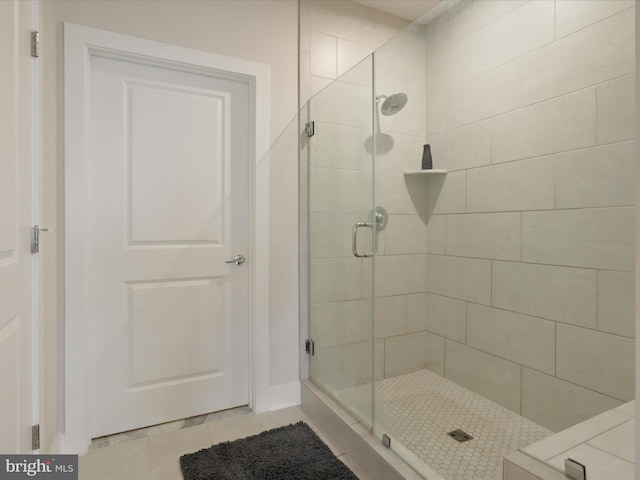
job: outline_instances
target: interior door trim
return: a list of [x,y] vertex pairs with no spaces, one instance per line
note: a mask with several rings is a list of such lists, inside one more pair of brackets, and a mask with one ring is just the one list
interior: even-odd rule
[[268,150],[270,134],[269,113],[269,66],[253,62],[72,24],[64,23],[64,32],[65,218],[64,246],[65,250],[64,405],[64,434],[61,447],[62,453],[86,453],[90,442],[90,351],[91,325],[87,317],[87,296],[86,281],[88,261],[87,217],[89,140],[90,63],[92,57],[97,56],[121,59],[203,74],[223,75],[249,84],[254,121],[251,126],[250,209],[250,249],[249,254],[250,282],[250,405],[256,413],[270,409],[269,392],[269,286],[269,161]]

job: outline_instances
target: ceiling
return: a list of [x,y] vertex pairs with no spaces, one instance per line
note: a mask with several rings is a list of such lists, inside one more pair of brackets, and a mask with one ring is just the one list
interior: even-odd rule
[[372,8],[412,21],[420,17],[440,3],[440,0],[351,0],[354,2]]

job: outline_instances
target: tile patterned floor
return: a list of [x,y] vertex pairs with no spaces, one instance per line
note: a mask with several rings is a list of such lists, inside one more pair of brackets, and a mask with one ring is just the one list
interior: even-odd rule
[[[393,445],[400,443],[407,450],[412,462],[424,462],[448,480],[502,480],[502,457],[508,453],[538,441],[553,433],[524,418],[427,370],[423,370],[377,382],[376,432],[385,432],[391,437]],[[337,450],[317,429],[298,406],[287,409],[256,415],[243,410],[234,410],[100,439],[92,444],[90,452],[79,459],[79,480],[182,480],[179,465],[179,457],[220,442],[234,440],[301,420],[306,421],[332,449],[337,456],[363,480],[368,479],[344,452]],[[371,385],[340,392],[344,403],[362,406],[364,416],[370,408]],[[475,439],[460,444],[445,434],[459,428],[472,435]]]
[[[285,409],[256,415],[251,413],[233,416],[214,416],[195,425],[182,424],[184,428],[164,426],[168,431],[153,427],[140,438],[133,435],[119,435],[117,440],[102,439],[101,443],[106,446],[93,445],[89,453],[79,458],[79,480],[182,480],[179,464],[179,459],[181,455],[199,450],[224,441],[230,441],[259,433],[263,431],[299,421],[305,421],[346,465],[362,480],[369,480],[344,452],[340,451],[321,434],[298,406]],[[137,435],[143,435],[138,431]]]
[[[387,378],[376,383],[376,413],[377,431],[387,433],[395,441],[399,442],[420,460],[449,480],[502,480],[502,457],[508,453],[538,441],[554,433],[428,370],[421,370],[413,373]],[[446,434],[456,429],[461,429],[473,436],[473,440],[461,444]]]

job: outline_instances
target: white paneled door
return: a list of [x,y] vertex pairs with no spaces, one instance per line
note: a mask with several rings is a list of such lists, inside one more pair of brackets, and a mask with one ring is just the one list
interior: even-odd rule
[[91,61],[90,124],[88,162],[88,313],[92,327],[91,436],[96,437],[234,407],[249,404],[249,370],[248,263],[229,263],[235,256],[249,254],[248,217],[251,95],[249,85],[238,78],[122,58],[94,56]]
[[29,43],[31,19],[31,2],[17,1],[0,1],[0,118],[0,453],[19,453],[31,451],[32,390],[32,299],[30,237],[31,215],[31,151],[31,61]]

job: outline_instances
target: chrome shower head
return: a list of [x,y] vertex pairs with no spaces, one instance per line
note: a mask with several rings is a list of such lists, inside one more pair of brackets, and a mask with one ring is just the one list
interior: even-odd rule
[[382,104],[381,109],[381,113],[386,116],[390,116],[395,114],[402,110],[406,104],[408,100],[407,94],[400,92],[393,94],[389,96],[383,95],[378,96],[377,99],[386,98]]

